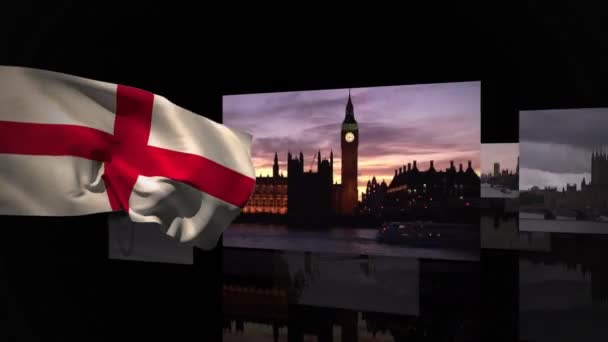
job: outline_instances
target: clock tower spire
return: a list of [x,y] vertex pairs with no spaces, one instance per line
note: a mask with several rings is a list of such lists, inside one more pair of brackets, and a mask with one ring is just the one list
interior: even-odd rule
[[349,92],[348,101],[346,107],[346,112],[345,116],[344,123],[352,123],[356,124],[356,121],[354,115],[354,107],[352,102],[350,89],[349,87]]
[[341,159],[341,189],[340,212],[344,215],[350,215],[354,214],[358,200],[357,180],[358,168],[358,154],[359,132],[357,123],[354,112],[354,106],[352,101],[350,89],[346,106],[345,115],[341,129],[341,150],[342,154]]

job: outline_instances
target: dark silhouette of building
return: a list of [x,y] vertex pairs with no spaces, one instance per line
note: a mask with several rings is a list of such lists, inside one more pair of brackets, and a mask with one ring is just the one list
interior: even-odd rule
[[438,198],[445,197],[465,197],[470,198],[479,196],[479,192],[480,178],[475,172],[472,167],[471,161],[468,161],[468,167],[464,171],[461,163],[457,172],[453,161],[450,162],[450,167],[443,171],[437,171],[434,167],[434,161],[430,161],[429,169],[425,171],[420,171],[417,166],[417,162],[413,160],[413,163],[395,170],[395,174],[389,186],[388,191],[389,194],[416,194],[417,196],[421,194],[426,194],[426,196]]
[[361,204],[362,212],[366,214],[371,214],[375,215],[380,213],[383,208],[383,203],[388,187],[387,183],[384,180],[379,184],[374,176],[371,181],[368,181],[366,189],[366,192],[362,194],[362,199]]
[[592,157],[591,162],[592,166],[591,169],[591,184],[601,186],[608,186],[608,154],[604,151],[597,151],[592,153]]
[[304,165],[304,158],[302,152],[300,152],[299,158],[292,158],[291,153],[288,153],[288,177],[287,186],[288,208],[288,216],[292,223],[324,223],[331,214],[332,206],[333,160],[321,159],[320,150],[316,156],[317,162],[317,172],[315,173],[310,169],[305,172]]
[[606,153],[602,152],[593,152],[591,159],[591,182],[587,183],[585,177],[581,182],[580,189],[577,189],[577,184],[568,184],[560,191],[554,188],[543,191],[544,201],[544,205],[546,209],[554,211],[565,211],[563,210],[575,211],[579,213],[583,212],[591,217],[599,215],[608,215],[608,157]]
[[429,169],[425,171],[420,171],[417,166],[417,161],[395,170],[395,174],[387,189],[385,198],[383,202],[383,214],[388,216],[414,214],[418,211],[436,209],[438,213],[446,212],[447,208],[455,209],[469,207],[473,207],[480,195],[480,179],[473,169],[470,160],[465,171],[461,163],[457,171],[452,160],[450,166],[444,171],[437,171],[434,167],[434,162],[430,161]]

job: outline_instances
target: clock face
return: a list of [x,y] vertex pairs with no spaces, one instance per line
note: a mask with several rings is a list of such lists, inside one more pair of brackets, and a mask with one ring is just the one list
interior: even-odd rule
[[344,138],[346,142],[347,142],[351,143],[350,142],[354,141],[355,137],[355,135],[351,132],[347,132],[349,133],[346,133]]

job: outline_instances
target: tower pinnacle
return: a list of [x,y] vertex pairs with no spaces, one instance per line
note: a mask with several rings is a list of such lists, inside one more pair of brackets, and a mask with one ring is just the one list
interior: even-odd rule
[[279,177],[279,171],[278,158],[278,154],[275,152],[273,167],[273,178]]
[[344,123],[356,123],[354,115],[354,106],[352,102],[351,93],[349,87],[349,94],[347,103],[345,116]]

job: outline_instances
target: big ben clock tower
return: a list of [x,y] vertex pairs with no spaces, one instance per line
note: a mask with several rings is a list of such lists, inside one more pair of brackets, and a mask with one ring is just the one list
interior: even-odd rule
[[354,214],[358,200],[357,180],[358,168],[358,151],[359,135],[358,126],[354,114],[354,110],[349,89],[349,94],[344,121],[343,120],[341,131],[341,185],[341,213],[345,215],[350,215]]

